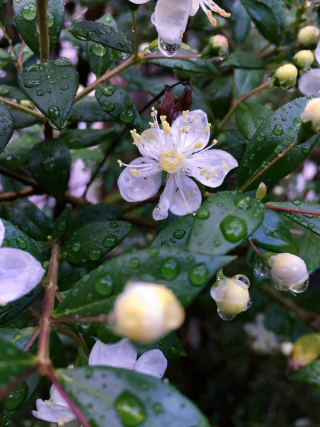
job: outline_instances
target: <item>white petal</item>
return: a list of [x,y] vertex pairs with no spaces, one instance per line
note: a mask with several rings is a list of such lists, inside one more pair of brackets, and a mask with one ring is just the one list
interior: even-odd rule
[[1,248],[4,239],[5,233],[5,228],[3,223],[0,219],[0,246]]
[[[118,184],[121,195],[126,201],[130,202],[143,201],[155,195],[161,186],[161,180],[162,172],[157,172],[159,168],[158,164],[152,159],[148,157],[136,158],[133,162],[131,162],[124,170],[121,174],[118,180]],[[147,172],[141,172],[141,176],[142,177],[134,177],[130,171],[130,169],[136,169],[140,172],[142,168],[136,167],[144,164],[148,164],[150,167]]]
[[106,366],[122,368],[129,369],[133,369],[137,359],[137,353],[136,348],[132,345],[128,339],[123,339],[115,344],[104,344],[98,340],[92,350],[89,357],[89,365],[96,366]]
[[[176,119],[172,125],[172,130],[171,134],[172,138],[177,144],[177,149],[179,153],[186,153],[187,156],[192,154],[194,152],[200,151],[206,147],[209,141],[210,137],[210,130],[207,129],[208,122],[207,115],[201,110],[195,110],[188,113],[184,116],[180,116]],[[182,133],[178,130],[186,126],[190,126],[191,130],[187,133],[180,134]],[[194,146],[198,142],[198,147]],[[207,130],[206,132],[202,133],[205,130]]]
[[319,42],[315,51],[315,56],[318,63],[320,64],[320,42]]
[[62,396],[55,385],[52,385],[50,389],[50,401],[54,401],[55,403],[69,408],[69,406],[65,399]]
[[152,21],[155,26],[160,37],[162,39],[167,43],[172,44],[181,44],[183,34],[185,31],[191,9],[191,0],[158,0],[156,5],[155,12],[152,17]]
[[197,12],[199,9],[200,3],[199,5],[199,0],[192,0],[192,8],[191,6],[190,16],[194,16]]
[[17,249],[5,247],[6,248],[0,248],[0,303],[7,303],[15,300],[25,295],[36,287],[40,282],[45,272],[40,262],[35,259],[32,255],[27,252],[20,249]]
[[163,151],[165,151],[165,147],[163,146],[161,136],[159,137],[158,131],[159,133],[160,131],[162,136],[163,131],[154,128],[150,128],[143,132],[141,136],[141,144],[137,146],[141,154],[146,157],[151,157],[156,159],[160,158]]
[[76,419],[76,417],[70,408],[62,405],[56,404],[52,401],[48,401],[44,402],[42,399],[37,399],[36,404],[37,410],[31,412],[36,418],[41,419],[48,422],[59,422],[60,419],[62,419],[66,422]]
[[307,95],[315,94],[319,92],[320,90],[320,69],[313,69],[302,76],[299,81],[299,89],[302,94]]
[[175,180],[173,176],[174,175],[169,174],[168,177],[163,193],[161,194],[159,202],[155,208],[153,212],[153,216],[154,220],[159,221],[157,220],[162,220],[168,217],[168,212],[173,194],[174,189],[175,185]]
[[149,1],[151,0],[130,0],[130,2],[137,4],[143,4],[148,2]]
[[[188,172],[201,183],[209,187],[215,188],[221,185],[225,177],[230,170],[238,166],[238,163],[235,158],[223,150],[215,149],[197,153],[190,157],[186,162]],[[209,169],[202,169],[207,168]]]
[[196,211],[200,207],[202,199],[200,191],[198,187],[194,181],[186,176],[179,173],[176,177],[176,186],[174,187],[174,191],[170,206],[170,210],[173,214],[181,216]]
[[162,378],[167,368],[167,359],[159,349],[155,349],[146,352],[139,358],[134,367],[134,370],[144,374],[153,376],[160,379]]

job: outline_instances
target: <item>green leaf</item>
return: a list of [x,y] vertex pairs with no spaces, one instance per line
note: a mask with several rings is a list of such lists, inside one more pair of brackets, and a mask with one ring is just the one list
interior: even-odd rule
[[71,158],[69,150],[64,141],[57,138],[44,140],[33,147],[30,153],[28,161],[28,167],[38,184],[52,195],[58,200],[62,200],[68,185],[70,174],[71,162]]
[[3,84],[5,85],[0,85],[0,96],[4,98],[11,99],[22,100],[26,100],[28,99],[24,93],[24,92],[19,89],[18,87],[14,86],[7,85]]
[[[276,158],[296,140],[301,123],[300,115],[308,100],[307,96],[288,103],[268,116],[264,123],[257,130],[250,142],[244,155],[240,165],[237,184],[238,188],[242,188],[246,184]],[[299,164],[305,160],[319,139],[318,134],[306,142],[294,148],[287,154],[281,158],[272,166],[265,170],[252,184],[247,187],[247,191],[257,188],[262,181],[267,185],[278,181],[293,171]]]
[[117,122],[126,124],[130,129],[135,128],[138,130],[142,130],[142,125],[140,117],[135,105],[129,94],[122,88],[118,86],[112,86],[108,84],[102,84],[97,86],[95,96],[99,103],[102,109],[112,116]]
[[27,161],[31,149],[41,140],[37,137],[30,136],[25,134],[24,136],[11,140],[4,150],[0,155],[0,165],[6,167],[10,168],[14,168],[23,166]]
[[[106,315],[112,310],[115,299],[123,290],[128,280],[137,280],[163,284],[172,290],[184,307],[188,306],[192,301],[205,287],[219,269],[232,261],[233,257],[214,257],[206,255],[190,253],[179,249],[163,247],[152,247],[132,253],[126,253],[109,260],[80,279],[67,294],[64,300],[57,308],[54,314],[55,317],[71,317],[75,315],[84,316],[91,316]],[[91,335],[96,336],[103,341],[108,341],[110,333],[108,327],[103,324],[78,322],[73,324],[78,330],[82,330]],[[168,270],[167,265],[170,259],[172,267]]]
[[269,109],[258,103],[241,103],[236,106],[235,117],[237,126],[240,131],[246,139],[250,140],[256,131],[260,126],[265,118],[271,113]]
[[[209,84],[205,86],[205,90],[203,92],[204,97],[206,101],[209,105],[212,112],[216,118],[223,118],[228,112],[230,108],[232,100],[233,94],[233,85],[229,78],[223,77],[218,77]],[[198,87],[196,92],[199,92]]]
[[234,73],[235,77],[235,82],[237,93],[237,98],[240,99],[247,94],[260,85],[262,82],[264,74],[264,70],[260,69],[249,69],[237,68]]
[[39,252],[34,243],[27,234],[20,230],[7,220],[1,219],[5,227],[5,233],[4,240],[1,247],[8,247],[26,250],[28,252],[32,255],[38,260],[40,261],[40,257]]
[[21,72],[18,78],[19,85],[28,97],[47,118],[52,126],[58,129],[62,129],[65,125],[67,118],[72,106],[79,84],[79,75],[67,58],[59,58],[54,61],[48,61],[43,63],[30,65]]
[[[309,274],[309,275],[319,269],[320,265],[320,237],[314,234],[310,231],[299,227],[298,226],[299,230],[303,230],[303,235],[297,235],[293,238],[296,245],[299,249],[299,256],[305,261]],[[318,298],[315,299],[318,301]]]
[[126,426],[157,427],[171,426],[180,427],[193,426],[210,427],[209,423],[192,402],[179,393],[173,386],[151,376],[125,369],[91,366],[69,370],[61,370],[57,372],[58,379],[62,386],[75,404],[81,411],[90,424],[99,427],[104,427],[111,420],[114,427]]
[[283,1],[281,0],[262,0],[262,2],[272,10],[278,23],[279,29],[283,31],[285,24],[285,15],[284,10],[285,12]]
[[23,310],[32,303],[35,299],[40,293],[43,288],[40,285],[33,289],[33,290],[23,297],[13,302],[8,303],[6,306],[0,306],[0,326],[8,322],[13,319]]
[[75,103],[72,107],[70,115],[67,119],[71,122],[84,122],[88,123],[101,122],[112,122],[116,121],[112,116],[104,111],[100,106],[96,98],[91,96],[88,96]]
[[249,69],[264,69],[265,67],[264,61],[256,56],[252,54],[247,52],[238,51],[230,54],[227,58],[221,65],[221,66],[225,67],[229,67]]
[[84,20],[84,21],[75,23],[67,30],[76,38],[80,40],[85,41],[85,40],[95,42],[107,47],[110,47],[116,49],[121,52],[128,53],[133,53],[131,44],[123,34],[117,32],[117,28],[113,26],[106,25],[97,21],[90,21]]
[[186,244],[191,228],[194,222],[194,218],[192,215],[188,215],[178,219],[170,224],[163,230],[162,230],[154,240],[151,246],[173,247],[184,248]]
[[201,208],[197,211],[197,215],[187,243],[187,249],[193,252],[215,255],[224,254],[232,250],[253,233],[262,223],[264,216],[264,206],[259,200],[250,198],[242,193],[225,191],[214,195],[202,204]]
[[142,345],[144,344],[139,345],[139,352],[143,353],[152,349],[160,349],[167,359],[171,359],[179,357],[183,357],[188,356],[181,344],[175,332],[172,332],[166,336],[161,337],[156,343],[149,345]]
[[1,116],[0,123],[0,153],[2,152],[10,140],[13,134],[14,129],[13,120],[11,113],[7,107],[4,102],[0,101],[0,118]]
[[70,149],[80,149],[95,146],[100,144],[106,141],[109,136],[111,143],[111,139],[114,135],[114,128],[108,128],[103,130],[91,129],[76,129],[68,130],[60,135],[59,138],[65,142]]
[[111,205],[103,203],[99,203],[97,204],[89,204],[84,207],[77,212],[72,218],[68,227],[65,234],[66,239],[69,239],[73,233],[86,225],[96,222],[101,221],[109,221],[118,220],[122,217],[123,213],[122,209],[116,206]]
[[14,345],[21,350],[23,350],[26,345],[32,337],[36,331],[35,328],[13,329],[15,328],[0,328],[0,339],[4,341],[12,343]]
[[32,239],[40,241],[46,241],[52,227],[52,223],[50,219],[33,203],[27,199],[22,199],[14,201],[8,204],[7,211],[7,217],[9,221],[31,237]]
[[[229,130],[219,134],[218,138],[218,142],[215,147],[217,149],[221,149],[226,151],[234,157],[235,157],[238,162],[240,162],[242,158],[246,148],[248,142],[241,133],[237,130]],[[207,191],[213,191],[208,189]]]
[[1,0],[0,3],[0,14],[2,14],[6,8],[10,0]]
[[36,364],[36,359],[28,354],[24,353],[17,347],[10,342],[4,340],[0,338],[0,390],[7,386],[15,380],[30,368]]
[[122,242],[129,233],[131,229],[131,225],[127,222],[119,221],[101,221],[88,224],[78,230],[70,237],[61,250],[62,258],[72,263],[85,263],[91,261],[95,261],[101,258],[115,248],[118,244]]
[[268,251],[273,252],[291,253],[295,255],[299,255],[299,252],[291,233],[289,228],[283,220],[280,215],[273,211],[267,209],[265,212],[265,216],[262,225],[255,231],[251,237],[254,244]]
[[270,8],[265,4],[261,2],[257,2],[256,0],[243,0],[243,4],[254,23],[261,34],[270,42],[277,45],[280,43],[280,31],[276,16]]
[[37,117],[15,109],[10,109],[10,112],[13,118],[14,126],[14,130],[17,130],[26,128],[34,125],[39,123]]
[[268,329],[272,331],[276,334],[282,336],[288,336],[292,327],[293,320],[291,315],[288,310],[282,307],[276,303],[271,303],[267,308],[265,312],[264,322],[264,326]]
[[251,22],[250,17],[246,11],[240,0],[236,0],[233,5],[230,20],[230,24],[233,36],[233,40],[236,45],[241,45],[246,39],[250,32]]
[[71,219],[72,212],[72,208],[71,206],[67,208],[67,209],[63,211],[59,217],[55,220],[51,234],[52,238],[54,239],[65,234],[69,226]]
[[293,381],[304,383],[318,387],[320,387],[320,359],[317,359],[304,366],[290,376],[289,379]]
[[[16,28],[25,42],[38,57],[40,57],[39,46],[39,38],[36,25],[37,19],[37,13],[36,0],[21,0],[17,1],[13,1],[14,16]],[[48,0],[48,4],[49,20],[48,20],[50,44],[50,51],[52,51],[58,40],[62,29],[64,18],[64,0]]]

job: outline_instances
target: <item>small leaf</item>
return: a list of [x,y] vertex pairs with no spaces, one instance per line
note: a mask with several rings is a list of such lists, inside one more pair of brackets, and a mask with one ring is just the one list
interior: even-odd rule
[[28,252],[38,260],[40,261],[40,257],[39,252],[33,241],[30,238],[30,237],[20,230],[7,220],[1,219],[5,228],[5,233],[4,240],[1,247],[8,247],[20,249],[25,250]]
[[318,387],[320,387],[320,359],[318,359],[308,364],[292,374],[289,378],[290,380],[298,382],[304,383]]
[[68,119],[71,123],[78,122],[92,123],[97,122],[112,122],[117,121],[111,115],[103,110],[98,102],[95,97],[88,96],[75,103],[72,107],[70,115]]
[[251,23],[251,19],[246,10],[242,4],[240,0],[236,0],[232,7],[230,20],[230,24],[233,36],[234,41],[237,46],[241,45],[246,39],[250,32]]
[[71,220],[72,211],[72,207],[68,207],[67,209],[63,211],[59,217],[55,220],[51,234],[52,238],[55,239],[60,236],[64,235],[68,228]]
[[0,153],[2,152],[10,140],[13,134],[14,129],[13,122],[13,118],[11,114],[11,113],[7,107],[4,102],[0,102]]
[[197,215],[187,243],[187,249],[193,252],[215,255],[224,254],[228,252],[237,246],[245,239],[251,235],[261,224],[264,217],[264,206],[259,200],[251,198],[241,193],[235,191],[231,192],[225,191],[214,195],[202,204],[201,208],[197,211]]
[[19,85],[28,97],[47,118],[52,125],[59,129],[64,127],[72,106],[79,84],[79,76],[69,60],[61,57],[53,61],[49,61],[42,63],[29,65],[21,72],[18,78]]
[[24,166],[28,159],[31,149],[41,140],[38,138],[33,136],[25,135],[24,136],[11,140],[4,150],[0,155],[0,165],[6,167],[10,168],[14,168]]
[[10,112],[13,118],[13,120],[14,130],[18,130],[26,128],[34,125],[39,123],[39,120],[34,116],[26,113],[19,110],[14,109],[10,109]]
[[[319,269],[320,265],[320,237],[308,230],[303,229],[298,226],[299,230],[303,230],[303,234],[295,236],[294,241],[299,250],[299,256],[305,261],[309,274],[309,275]],[[314,299],[311,293],[311,299]],[[314,302],[318,301],[317,297]],[[314,311],[314,309],[310,309],[310,311]]]
[[90,424],[99,427],[105,427],[112,419],[115,426],[125,425],[134,427],[140,425],[158,427],[171,426],[180,427],[193,426],[210,427],[209,423],[193,403],[183,396],[171,385],[149,375],[144,375],[131,370],[107,367],[90,366],[83,368],[78,368],[71,370],[61,370],[57,372],[58,379],[74,403],[81,411]]
[[252,54],[247,52],[238,51],[230,54],[227,58],[221,65],[221,66],[225,67],[229,67],[249,69],[260,69],[258,68],[264,69],[265,67],[263,60]]
[[65,142],[70,149],[80,149],[95,146],[100,144],[106,141],[108,137],[111,143],[111,139],[114,135],[114,128],[108,128],[103,130],[91,129],[76,129],[68,130],[60,135],[59,134],[59,138]]
[[180,248],[184,248],[186,244],[191,228],[194,222],[194,218],[192,215],[188,215],[178,219],[170,224],[163,230],[162,230],[154,240],[151,246],[173,247]]
[[69,150],[65,143],[57,138],[42,141],[33,147],[30,153],[28,161],[28,167],[38,184],[52,195],[58,200],[62,200],[64,196],[69,181],[71,164],[71,158]]
[[[39,46],[39,38],[36,25],[37,19],[37,11],[36,0],[21,0],[17,1],[13,1],[14,17],[16,26],[22,38],[25,42],[38,57],[40,57]],[[62,29],[64,18],[64,0],[48,0],[48,6],[49,18],[48,22],[50,43],[50,51],[52,51],[58,40]]]
[[153,349],[160,349],[167,359],[171,359],[179,357],[183,357],[188,356],[184,349],[179,340],[175,332],[171,332],[171,333],[167,335],[162,337],[155,343],[151,345],[139,345],[139,352],[143,353]]
[[101,221],[88,224],[76,231],[68,240],[61,250],[61,256],[66,260],[72,263],[84,263],[98,260],[115,248],[120,243],[121,243],[131,230],[131,226],[129,223],[121,221],[115,221],[111,222],[107,221]]
[[74,23],[68,30],[74,37],[82,41],[86,40],[98,43],[104,46],[114,48],[121,52],[132,53],[132,49],[131,44],[123,34],[117,32],[117,28],[112,26],[106,25],[97,21],[85,21]]
[[11,99],[22,100],[26,100],[28,99],[24,93],[24,92],[19,89],[18,87],[14,86],[7,85],[3,84],[4,85],[0,85],[0,96],[4,98]]
[[260,126],[265,118],[272,112],[262,105],[258,103],[241,103],[237,105],[235,113],[235,117],[238,128],[245,138],[250,140],[256,131]]
[[264,74],[264,70],[260,69],[251,69],[237,68],[234,73],[235,77],[235,81],[237,92],[237,98],[240,99],[247,94],[260,85],[262,82]]

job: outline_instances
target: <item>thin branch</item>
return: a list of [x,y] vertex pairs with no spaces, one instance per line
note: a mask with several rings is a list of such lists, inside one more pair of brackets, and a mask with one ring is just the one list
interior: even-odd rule
[[86,344],[84,340],[79,337],[79,335],[74,332],[62,327],[63,326],[58,325],[54,324],[56,325],[53,325],[53,329],[58,332],[66,336],[75,341],[78,345],[83,347],[87,354],[89,354],[90,353]]
[[49,36],[48,17],[48,0],[37,0],[37,30],[39,35],[39,39],[40,61],[45,62],[49,60],[50,56],[50,40]]
[[19,104],[9,100],[0,96],[0,101],[4,102],[7,106],[33,116],[37,118],[41,123],[46,123],[46,119],[42,114],[23,106]]
[[38,337],[40,333],[40,329],[37,329],[37,330],[31,338],[26,345],[23,350],[23,352],[27,352],[36,340]]
[[26,371],[15,380],[7,386],[0,391],[0,401],[12,390],[16,388],[19,384],[29,377],[34,372],[37,370],[37,366],[33,366],[33,367],[29,369]]
[[19,73],[20,72],[22,71],[22,66],[18,58],[14,47],[12,41],[9,36],[3,24],[0,21],[0,27],[4,34],[4,36],[6,39],[9,45],[10,49],[12,53],[15,57],[16,61],[15,62],[16,67]]
[[257,255],[260,255],[260,252],[259,251],[252,241],[251,238],[249,238],[247,239],[252,248]]
[[6,201],[10,201],[22,198],[25,198],[35,194],[36,192],[34,188],[32,187],[28,187],[28,188],[21,190],[17,192],[9,192],[0,194],[0,202]]
[[78,322],[82,321],[87,322],[91,322],[104,323],[106,322],[106,318],[105,316],[89,317],[81,317],[77,316],[75,317],[55,318],[51,318],[50,321],[54,323],[59,323],[74,322]]
[[137,31],[136,20],[135,11],[131,10],[132,20],[133,24],[133,28],[135,40],[135,57],[138,57],[138,38]]
[[29,306],[26,310],[34,317],[40,320],[41,316],[41,314],[37,311],[33,309],[33,308]]
[[133,224],[150,228],[156,228],[156,221],[138,217],[130,214],[126,214],[123,216],[123,220],[130,222]]
[[302,210],[287,208],[277,207],[269,205],[266,204],[265,207],[267,209],[280,211],[294,213],[304,214],[316,216],[320,216],[320,212],[315,212]]

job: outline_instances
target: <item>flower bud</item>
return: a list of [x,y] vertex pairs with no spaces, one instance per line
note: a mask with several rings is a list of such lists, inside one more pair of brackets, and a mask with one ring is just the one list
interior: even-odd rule
[[315,58],[315,57],[312,51],[310,50],[300,50],[294,57],[294,62],[296,66],[300,69],[306,69],[310,68],[311,64],[312,64]]
[[302,293],[307,289],[309,280],[307,268],[305,262],[298,256],[287,253],[281,253],[276,255],[271,256],[268,261],[269,269],[269,274],[272,282],[276,289],[283,291],[291,291],[295,293]]
[[259,185],[259,186],[256,193],[256,198],[262,200],[265,196],[267,193],[267,187],[262,181]]
[[203,58],[219,57],[222,58],[226,57],[228,53],[228,47],[229,47],[227,38],[221,35],[216,35],[212,37],[211,37],[207,45],[201,53],[200,56]]
[[137,282],[133,282],[128,284],[120,296],[116,299],[111,319],[115,332],[134,341],[149,342],[154,342],[162,336],[181,326],[185,316],[183,308],[171,290],[169,290],[166,286],[149,283]]
[[311,130],[315,133],[320,133],[320,99],[319,98],[315,99],[309,100],[305,108],[302,112],[301,114],[301,118],[304,124],[306,124],[310,130]]
[[298,40],[301,45],[306,47],[310,46],[315,45],[318,43],[320,36],[320,32],[318,28],[314,26],[306,26],[299,31],[298,36]]
[[243,311],[245,311],[251,306],[251,302],[248,290],[250,283],[246,276],[238,275],[231,278],[227,278],[222,280],[218,280],[213,286],[210,291],[211,297],[215,300],[218,307],[218,312],[220,317],[225,320],[232,320],[235,316]]
[[292,89],[296,84],[297,77],[298,75],[298,71],[296,67],[292,64],[287,64],[278,68],[275,73],[273,82],[274,86],[279,86],[285,89]]
[[308,334],[301,337],[293,344],[290,354],[289,353],[290,358],[289,365],[294,369],[298,369],[308,364],[320,356],[320,335],[313,333],[312,334]]

